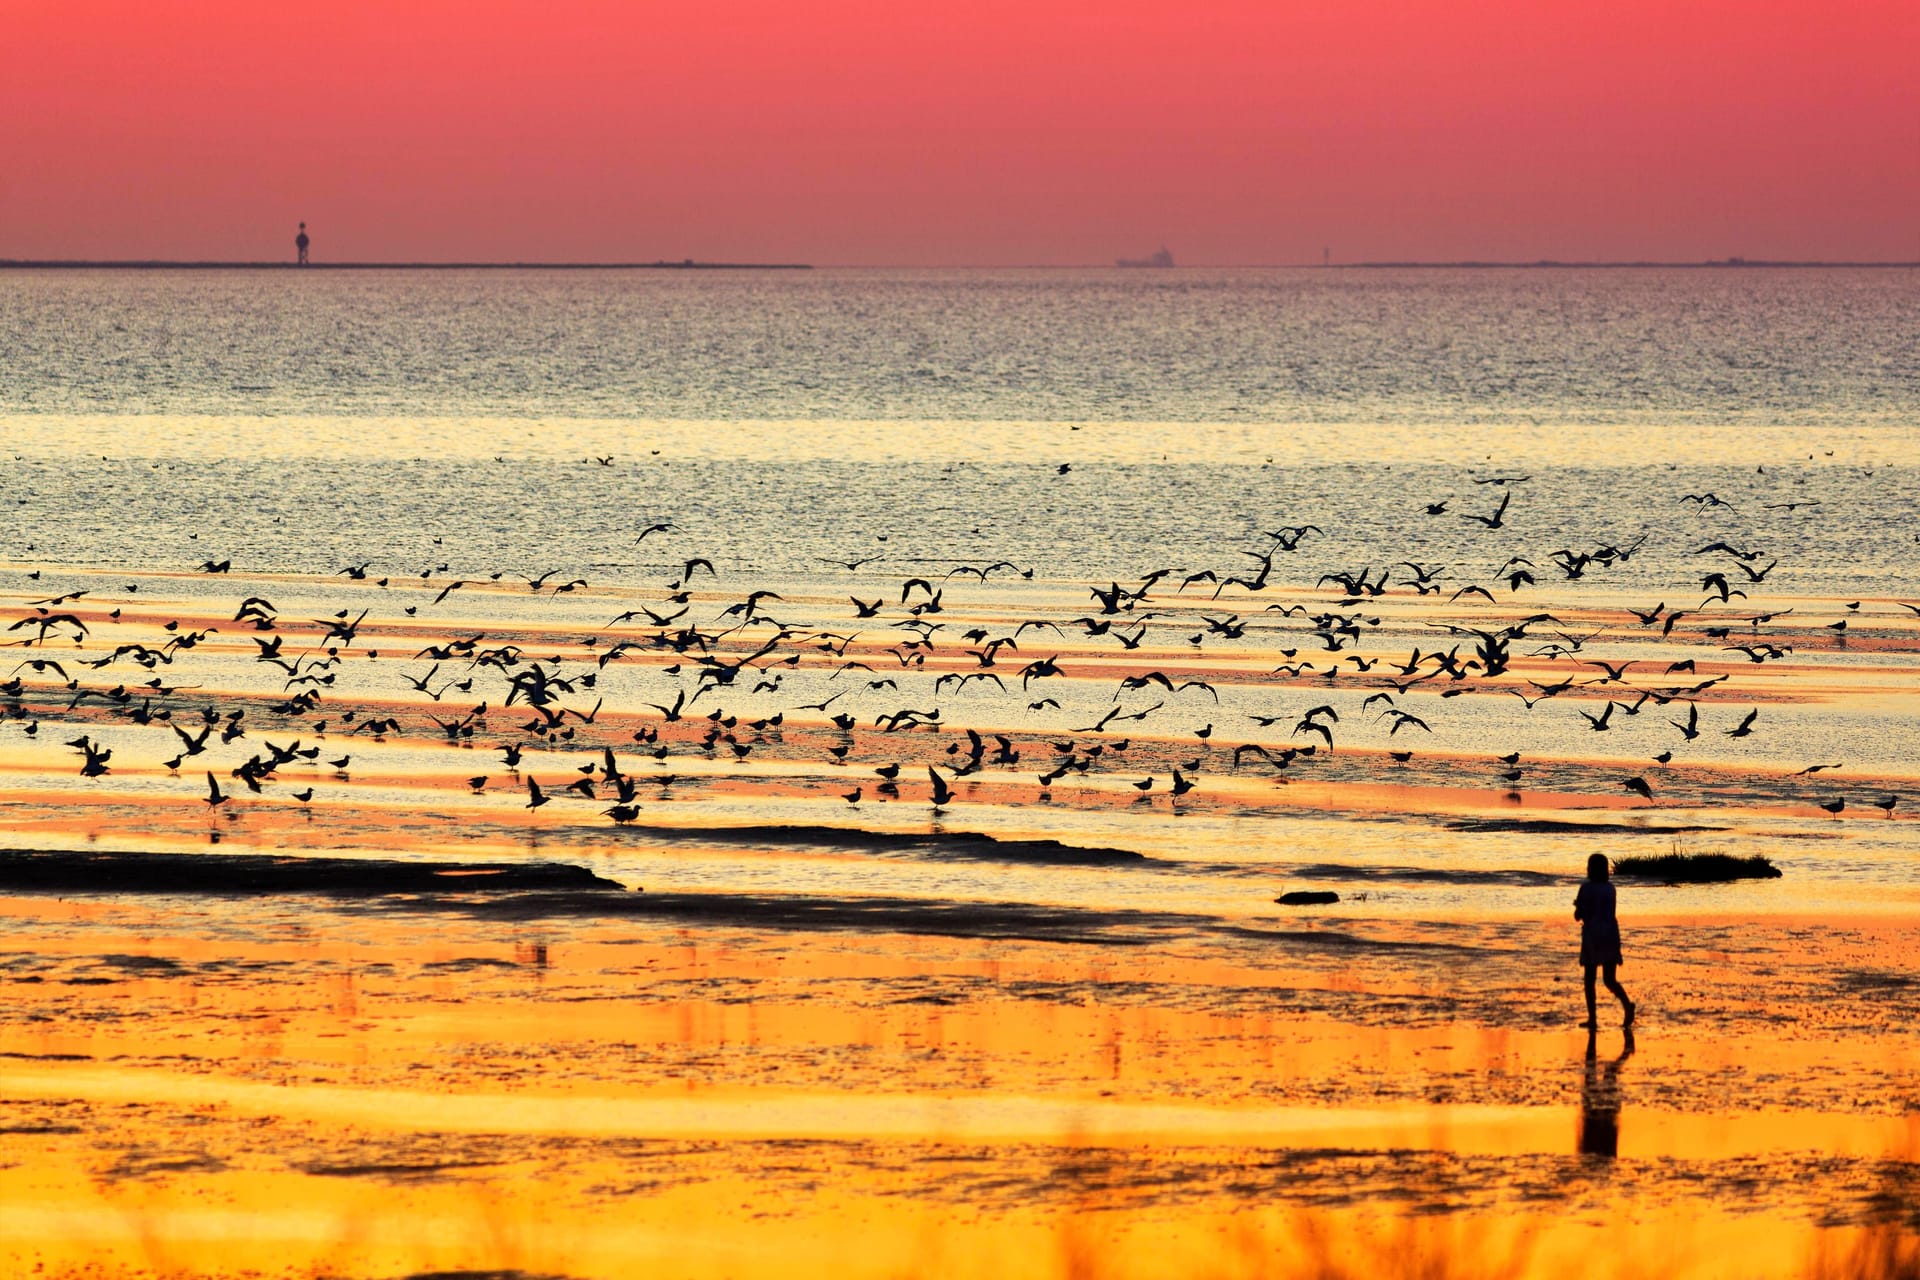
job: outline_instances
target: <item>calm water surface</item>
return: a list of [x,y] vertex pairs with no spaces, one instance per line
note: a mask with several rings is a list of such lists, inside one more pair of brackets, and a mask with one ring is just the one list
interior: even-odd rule
[[1341,423],[1795,423],[1911,427],[1920,399],[1920,274],[1910,270],[1181,270],[1176,272],[1034,271],[588,272],[0,272],[0,412],[455,417],[549,416],[697,420]]

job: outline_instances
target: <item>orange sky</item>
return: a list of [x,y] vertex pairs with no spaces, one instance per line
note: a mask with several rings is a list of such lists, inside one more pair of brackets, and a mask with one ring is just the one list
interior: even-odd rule
[[651,259],[659,256],[853,263],[1091,263],[1168,244],[1184,262],[1231,263],[1398,258],[1920,258],[1920,5],[1911,0],[1319,0],[903,3],[899,0],[407,0],[395,2],[11,0],[0,48],[0,256],[281,258],[304,217],[323,259]]

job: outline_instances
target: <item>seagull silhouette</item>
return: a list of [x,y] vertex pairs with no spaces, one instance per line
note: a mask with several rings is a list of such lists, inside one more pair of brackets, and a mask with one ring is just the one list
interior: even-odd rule
[[[1491,516],[1484,516],[1473,514],[1463,514],[1461,519],[1480,523],[1490,530],[1497,530],[1504,527],[1504,517],[1512,498],[1512,490],[1507,490],[1503,495],[1500,503]],[[1477,480],[1476,483],[1488,483]]]

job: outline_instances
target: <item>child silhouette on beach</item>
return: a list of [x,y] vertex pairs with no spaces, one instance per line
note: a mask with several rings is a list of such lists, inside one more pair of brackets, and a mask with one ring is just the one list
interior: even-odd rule
[[1620,1000],[1624,1013],[1623,1026],[1630,1027],[1634,1023],[1636,1007],[1616,978],[1616,967],[1622,962],[1620,937],[1616,914],[1616,891],[1610,880],[1609,862],[1605,855],[1595,853],[1588,858],[1587,879],[1578,890],[1574,904],[1574,917],[1582,924],[1580,958],[1584,973],[1584,988],[1587,1011],[1586,1029],[1597,1029],[1595,970],[1602,970],[1604,985]]

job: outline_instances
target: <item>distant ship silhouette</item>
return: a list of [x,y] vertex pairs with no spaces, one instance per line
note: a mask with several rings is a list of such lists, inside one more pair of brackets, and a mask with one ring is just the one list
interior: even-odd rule
[[1145,259],[1135,259],[1121,258],[1116,261],[1117,266],[1123,268],[1171,268],[1175,265],[1170,251],[1164,246]]

